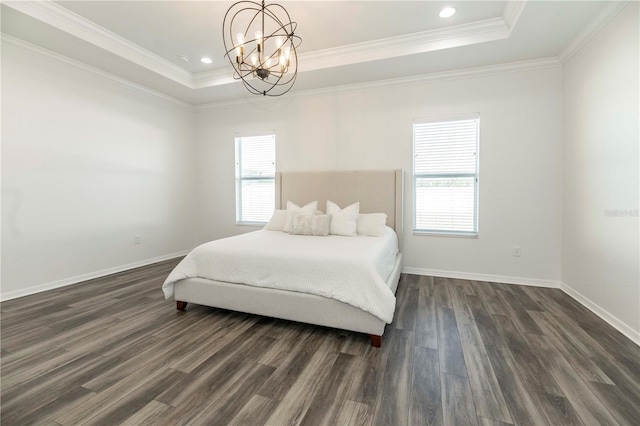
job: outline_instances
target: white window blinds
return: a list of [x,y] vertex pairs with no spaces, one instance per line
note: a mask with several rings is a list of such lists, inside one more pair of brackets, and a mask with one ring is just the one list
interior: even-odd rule
[[475,116],[462,119],[435,121],[416,121],[413,126],[414,144],[414,231],[450,234],[477,235],[478,165],[479,117]]
[[275,205],[275,134],[235,138],[235,151],[236,165],[235,169],[236,181],[236,223],[265,223],[269,221],[274,211]]

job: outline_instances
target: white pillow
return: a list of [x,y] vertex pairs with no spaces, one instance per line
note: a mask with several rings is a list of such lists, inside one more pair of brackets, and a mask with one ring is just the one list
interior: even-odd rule
[[304,213],[312,215],[316,213],[317,209],[317,201],[310,202],[303,207],[300,207],[296,204],[290,201],[287,201],[287,208],[286,219],[283,227],[283,231],[288,233],[291,231],[293,219],[296,213]]
[[283,231],[284,226],[286,221],[286,210],[275,210],[270,220],[263,229],[268,230],[279,231]]
[[387,216],[385,213],[372,213],[370,214],[359,214],[357,218],[357,224],[356,231],[358,235],[377,236],[382,236],[384,235]]
[[334,202],[327,200],[326,213],[332,215],[329,233],[333,235],[352,236],[356,236],[357,219],[359,211],[359,201],[341,210]]

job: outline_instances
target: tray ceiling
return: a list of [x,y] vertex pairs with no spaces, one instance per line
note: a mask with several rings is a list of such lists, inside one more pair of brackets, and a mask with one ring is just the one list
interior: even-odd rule
[[[557,57],[600,15],[622,6],[609,2],[583,1],[283,1],[284,5],[298,25],[297,33],[303,40],[299,53],[300,71],[294,91],[314,90],[351,84],[364,83],[515,62]],[[5,1],[2,5],[2,24],[3,40],[26,41],[191,104],[200,104],[246,98],[244,87],[232,79],[232,68],[224,62],[221,33],[224,14],[232,2],[178,1]],[[446,4],[456,7],[457,13],[452,18],[440,19],[437,14]],[[212,65],[201,64],[200,56],[212,57]],[[180,54],[188,56],[191,60],[185,63],[179,59]]]

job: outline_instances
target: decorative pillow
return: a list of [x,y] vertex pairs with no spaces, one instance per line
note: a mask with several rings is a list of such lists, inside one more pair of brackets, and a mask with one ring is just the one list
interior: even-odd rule
[[327,200],[326,213],[332,215],[329,233],[333,235],[352,236],[356,236],[357,219],[359,211],[359,201],[341,210],[334,202]]
[[291,230],[293,219],[296,213],[301,212],[313,215],[317,210],[317,201],[310,202],[303,207],[300,207],[296,204],[290,201],[287,201],[287,211],[285,223],[283,227],[283,231],[289,233]]
[[284,225],[286,221],[286,210],[275,210],[270,220],[263,229],[268,230],[279,231],[283,231]]
[[331,219],[331,215],[311,215],[304,213],[298,213],[294,216],[291,231],[292,235],[326,236],[329,234],[329,230]]
[[357,224],[356,231],[358,235],[377,236],[382,236],[384,235],[387,216],[385,213],[372,213],[370,214],[359,214],[357,218]]

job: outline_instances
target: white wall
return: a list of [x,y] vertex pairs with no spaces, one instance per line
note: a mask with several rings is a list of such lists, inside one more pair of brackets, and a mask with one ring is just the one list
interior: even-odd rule
[[[631,2],[575,56],[564,66],[564,150],[563,155],[564,181],[562,281],[575,292],[577,297],[614,323],[640,342],[640,318],[639,219],[637,215],[640,188],[639,157],[639,44],[638,3]],[[607,216],[607,210],[624,212],[635,209],[635,216]]]
[[[561,207],[562,75],[560,67],[540,70],[368,90],[299,97],[291,96],[272,101],[257,99],[253,102],[200,109],[197,114],[197,146],[200,211],[200,241],[228,236],[254,229],[234,225],[234,134],[275,130],[277,142],[277,170],[307,170],[401,168],[405,169],[405,226],[404,243],[405,267],[419,269],[423,272],[446,271],[504,277],[516,277],[515,282],[557,282],[560,278]],[[412,118],[479,112],[481,117],[479,239],[412,236]],[[522,256],[518,258],[512,256],[513,245],[522,247]]]
[[[174,103],[155,97],[91,72],[34,55],[3,43],[2,60],[2,299],[15,297],[101,271],[117,269],[192,248],[194,244],[195,156],[194,111]],[[133,245],[135,233],[141,235],[141,244]]]
[[[631,3],[563,67],[551,68],[383,88],[286,97],[274,100],[248,97],[242,104],[202,108],[196,111],[88,71],[2,45],[2,284],[0,297],[4,299],[180,253],[198,243],[256,229],[234,225],[234,134],[276,131],[278,170],[307,170],[403,168],[406,176],[404,253],[406,271],[483,278],[507,282],[554,284],[561,280],[567,291],[639,342],[640,336],[639,217],[608,215],[606,211],[637,211],[639,203],[638,82],[638,3]],[[413,118],[480,112],[481,116],[479,239],[412,235],[411,126]],[[514,244],[522,248],[521,258],[510,255]],[[142,244],[133,245],[134,234],[141,234]]]

